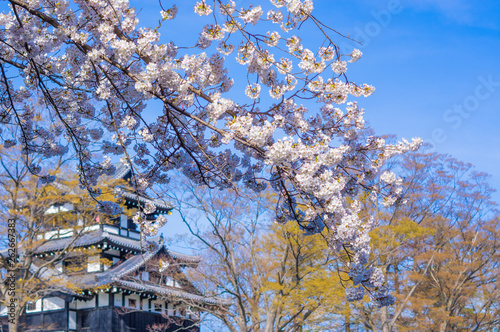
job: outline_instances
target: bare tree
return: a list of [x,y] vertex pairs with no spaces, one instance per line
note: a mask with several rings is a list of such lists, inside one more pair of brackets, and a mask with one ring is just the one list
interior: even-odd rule
[[[225,298],[230,305],[206,308],[203,324],[216,331],[222,326],[230,331],[301,331],[305,328],[321,328],[338,326],[336,319],[345,315],[341,304],[344,299],[344,290],[340,283],[337,262],[330,252],[321,234],[306,236],[304,230],[291,223],[281,226],[271,222],[273,214],[270,210],[277,196],[269,192],[256,194],[246,191],[224,191],[214,192],[184,182],[175,192],[179,193],[177,199],[181,216],[195,238],[190,244],[195,247],[203,259],[196,270],[189,271],[190,281],[206,296],[215,296]],[[347,279],[347,274],[342,274]]]

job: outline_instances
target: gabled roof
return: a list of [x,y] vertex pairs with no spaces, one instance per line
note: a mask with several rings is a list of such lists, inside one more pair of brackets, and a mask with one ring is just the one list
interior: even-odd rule
[[138,254],[134,256],[127,259],[127,260],[116,266],[114,266],[103,272],[96,274],[98,280],[100,281],[111,282],[120,278],[121,278],[145,265],[148,261],[159,253],[164,247],[158,246],[155,250],[147,252],[143,254]]
[[106,271],[95,273],[89,273],[70,276],[63,274],[55,269],[49,269],[40,277],[47,278],[56,275],[60,275],[67,280],[81,288],[93,288],[105,285],[109,285],[130,273],[135,271],[146,263],[160,251],[162,247],[158,247],[157,249],[151,252],[147,252],[143,254],[139,254],[131,257],[120,264],[111,267]]
[[114,163],[115,168],[115,172],[112,176],[112,179],[116,180],[121,179],[125,179],[127,176],[131,171],[131,170],[130,166],[124,163],[120,162],[115,164]]
[[[143,266],[154,257],[163,252],[173,257],[176,253],[168,250],[162,245],[158,245],[154,250],[135,255],[129,258],[121,264],[114,266],[103,272],[78,275],[66,275],[52,268],[45,268],[40,276],[44,279],[51,279],[57,276],[64,282],[75,286],[82,289],[88,289],[105,286],[112,287],[119,287],[136,291],[150,293],[159,296],[166,296],[195,302],[199,304],[218,305],[227,306],[231,304],[228,300],[215,297],[207,297],[203,296],[195,289],[191,292],[185,289],[165,285],[161,285],[135,279],[135,277],[127,278],[127,276]],[[56,288],[63,293],[78,297],[85,297],[76,293],[72,290],[61,286]],[[31,271],[33,272],[37,267],[33,264]],[[189,255],[182,255],[186,257]]]

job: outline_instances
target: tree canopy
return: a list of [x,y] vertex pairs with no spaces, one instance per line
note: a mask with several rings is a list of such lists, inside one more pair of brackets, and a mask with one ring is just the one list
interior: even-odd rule
[[489,184],[489,177],[484,173],[476,171],[471,164],[463,163],[449,156],[424,152],[409,154],[393,165],[404,178],[404,189],[400,204],[388,209],[378,209],[370,203],[363,208],[367,214],[376,214],[381,225],[371,232],[373,252],[371,258],[374,265],[383,269],[392,293],[396,298],[395,304],[389,308],[379,309],[369,305],[352,305],[352,323],[370,329],[384,331],[487,331],[498,329],[500,323],[498,310],[500,303],[498,280],[500,233],[498,211],[491,196],[494,191]]

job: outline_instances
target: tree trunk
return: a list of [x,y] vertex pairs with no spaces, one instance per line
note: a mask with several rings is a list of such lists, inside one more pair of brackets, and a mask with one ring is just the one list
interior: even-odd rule
[[10,270],[7,274],[8,276],[6,279],[5,305],[7,308],[7,315],[9,330],[9,332],[16,332],[20,331],[19,326],[19,322],[20,310],[19,305],[20,305],[18,297],[16,296],[19,291],[17,288],[16,279],[14,271]]
[[387,306],[385,306],[380,309],[381,322],[382,326],[382,331],[385,332],[391,332],[392,329],[388,320],[387,313]]
[[11,319],[9,316],[9,332],[20,332],[19,325],[19,317],[18,315],[14,315],[17,317],[15,319]]
[[347,303],[348,309],[346,311],[344,315],[345,323],[345,331],[347,332],[351,332],[351,323],[350,321],[351,317],[351,313],[349,303]]
[[[9,302],[10,303],[14,303],[7,307],[8,329],[9,332],[20,332],[21,330],[19,325],[20,312],[18,308],[19,303],[18,303],[17,299],[10,297],[11,298],[6,298],[6,304],[8,300]],[[11,299],[16,301],[12,302],[11,302]]]

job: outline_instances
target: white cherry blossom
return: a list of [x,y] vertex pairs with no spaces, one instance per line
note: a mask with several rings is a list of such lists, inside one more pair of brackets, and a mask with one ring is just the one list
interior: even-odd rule
[[[203,22],[192,39],[172,34],[170,29],[181,29],[193,21],[179,19],[177,6],[156,11],[161,15],[151,24],[125,0],[62,1],[58,0],[9,0],[11,7],[0,15],[0,85],[4,96],[0,113],[1,144],[6,148],[17,146],[22,149],[29,170],[46,181],[50,180],[45,164],[31,164],[33,154],[43,156],[47,161],[67,155],[76,156],[82,186],[97,196],[93,189],[101,175],[112,173],[111,158],[120,159],[133,169],[132,183],[140,193],[168,181],[168,171],[177,170],[199,183],[225,189],[240,181],[253,190],[262,190],[269,183],[278,194],[277,221],[296,220],[309,232],[317,232],[316,220],[329,230],[328,242],[332,250],[348,252],[344,264],[354,286],[346,291],[349,300],[361,299],[365,288],[379,306],[392,303],[380,271],[369,267],[369,233],[375,222],[360,218],[360,193],[387,206],[394,203],[401,192],[401,180],[384,170],[384,164],[392,157],[419,148],[421,139],[391,143],[372,135],[364,120],[364,111],[356,103],[357,98],[370,96],[376,90],[371,84],[347,80],[347,69],[363,56],[360,50],[345,50],[341,45],[342,38],[326,29],[317,29],[314,38],[298,28],[312,22],[313,0],[273,0],[269,3],[255,4],[229,0],[210,2],[202,0],[188,6],[183,13]],[[162,215],[154,221],[139,213],[133,218],[145,236],[154,236],[166,221]],[[102,208],[110,212],[119,211],[115,206],[102,201]],[[275,24],[279,24],[283,32],[277,33]],[[150,205],[143,212],[153,211]]]

